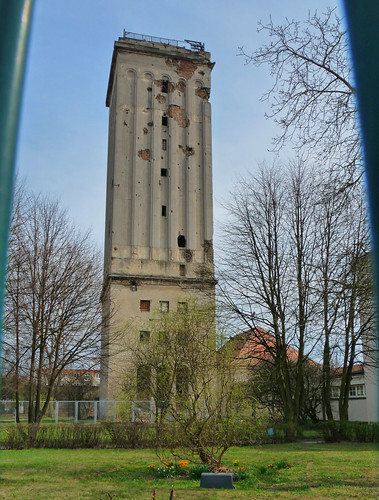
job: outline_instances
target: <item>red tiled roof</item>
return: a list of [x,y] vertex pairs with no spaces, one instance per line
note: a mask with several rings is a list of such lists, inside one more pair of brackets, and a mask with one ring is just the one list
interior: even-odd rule
[[[358,365],[354,365],[352,369],[352,373],[355,374],[364,373],[364,365],[362,364],[356,364]],[[335,369],[335,374],[338,375],[342,375],[343,368],[341,367],[339,367]]]
[[[258,326],[253,329],[238,334],[230,339],[236,364],[243,366],[251,366],[256,364],[263,360],[269,360],[275,352],[275,336]],[[288,360],[292,362],[296,362],[298,358],[298,351],[290,346],[286,346]],[[308,362],[315,365],[319,364],[308,358]]]

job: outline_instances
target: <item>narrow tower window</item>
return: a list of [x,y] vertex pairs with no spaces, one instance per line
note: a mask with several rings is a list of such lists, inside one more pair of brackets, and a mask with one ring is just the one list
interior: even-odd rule
[[166,139],[162,139],[162,150],[166,151],[167,149],[167,141]]
[[165,168],[161,168],[161,176],[163,177],[167,177],[167,169]]
[[162,93],[168,93],[168,82],[169,84],[168,80],[163,80],[162,83]]
[[186,246],[186,239],[184,235],[179,235],[178,238],[178,247],[183,248],[187,247]]
[[168,124],[168,117],[166,116],[162,116],[162,126],[167,126]]
[[184,264],[180,264],[179,267],[179,272],[180,276],[185,276],[186,272],[185,266]]
[[165,217],[166,217],[167,213],[166,205],[165,207],[163,204],[162,209],[162,216]]

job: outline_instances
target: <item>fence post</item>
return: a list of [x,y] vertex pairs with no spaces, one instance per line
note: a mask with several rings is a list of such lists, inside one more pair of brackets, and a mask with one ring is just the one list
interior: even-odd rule
[[75,423],[78,423],[78,406],[79,402],[77,401],[75,401]]
[[98,408],[97,401],[94,401],[94,423],[96,426],[97,422],[98,412]]
[[117,420],[117,401],[114,401],[113,404],[113,422],[116,422]]
[[133,400],[132,405],[132,414],[131,419],[133,423],[135,420],[135,403]]
[[59,401],[55,401],[55,424],[58,424],[59,414]]
[[150,405],[150,424],[153,424],[153,403],[151,399],[149,403]]

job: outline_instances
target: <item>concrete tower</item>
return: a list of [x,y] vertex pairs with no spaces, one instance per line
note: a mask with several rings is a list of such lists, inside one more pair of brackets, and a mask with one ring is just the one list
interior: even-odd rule
[[[138,335],[138,328],[158,311],[176,310],[179,304],[193,297],[200,299],[214,293],[212,186],[211,137],[210,74],[214,65],[201,43],[189,41],[183,42],[126,33],[115,42],[106,101],[109,112],[109,135],[108,158],[103,303],[104,315],[112,308],[114,312],[103,334],[103,360],[101,378],[101,399],[114,399],[117,395],[127,361],[122,353],[122,344],[131,335]],[[124,331],[116,343],[107,341],[116,333]],[[145,326],[140,335],[148,333]]]

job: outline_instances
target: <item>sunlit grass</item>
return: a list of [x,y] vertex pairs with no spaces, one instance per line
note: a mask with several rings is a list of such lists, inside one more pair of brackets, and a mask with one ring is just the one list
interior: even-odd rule
[[[158,479],[147,468],[148,464],[158,462],[153,450],[106,450],[102,449],[62,450],[39,449],[15,451],[0,451],[1,467],[0,498],[37,499],[107,499],[112,498],[150,499],[155,488],[157,500],[169,498],[170,490],[174,487],[175,499],[206,499],[297,498],[305,496],[315,498],[376,498],[378,494],[377,488],[377,454],[375,445],[369,444],[348,443],[344,444],[289,444],[230,449],[225,458],[225,464],[231,467],[234,460],[238,460],[240,465],[245,467],[249,474],[248,478],[235,484],[236,490],[200,490],[199,482],[182,478]],[[291,463],[289,468],[260,473],[257,468],[285,460]]]

